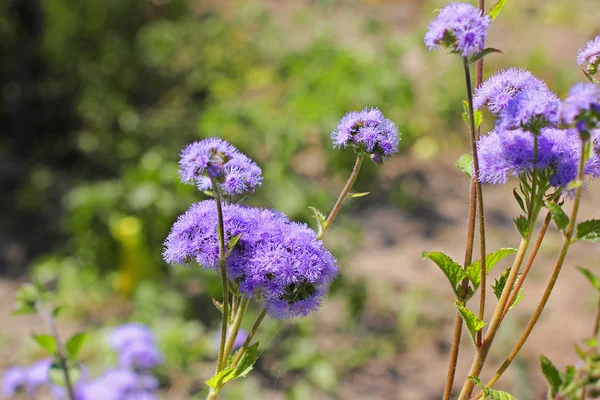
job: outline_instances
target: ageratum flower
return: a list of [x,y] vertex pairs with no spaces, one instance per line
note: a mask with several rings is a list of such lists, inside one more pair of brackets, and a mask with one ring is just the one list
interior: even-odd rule
[[[225,235],[227,242],[232,238],[241,234],[240,239],[227,258],[226,263],[228,276],[237,283],[240,292],[247,298],[264,299],[270,317],[280,319],[308,315],[319,307],[329,285],[337,274],[337,266],[334,258],[316,238],[316,233],[306,225],[289,221],[284,214],[271,210],[247,207],[233,204],[225,204],[223,208]],[[184,264],[194,260],[204,267],[216,270],[219,268],[216,207],[214,201],[204,201],[194,205],[178,219],[166,240],[163,255],[166,261],[172,264]]]
[[[505,184],[510,176],[519,177],[532,172],[534,165],[534,136],[520,128],[515,130],[496,130],[481,138],[477,144],[480,165],[479,178],[482,183],[497,184]],[[538,170],[542,171],[542,176],[547,176],[551,186],[565,188],[572,180],[576,179],[580,156],[581,142],[576,131],[571,129],[565,130],[546,128],[541,131],[538,140],[538,161],[535,165]],[[589,160],[584,171],[590,178],[600,177],[600,158],[596,155]]]
[[27,369],[19,366],[14,366],[5,371],[2,378],[2,394],[4,398],[13,397],[20,389],[24,388],[27,380]]
[[560,100],[555,94],[550,91],[545,89],[540,90],[529,90],[519,94],[509,101],[507,105],[500,114],[499,118],[496,122],[496,128],[502,130],[522,128],[537,135],[542,128],[552,126],[558,123],[559,119]]
[[210,138],[199,142],[195,142],[189,145],[182,151],[181,155],[179,172],[181,179],[184,183],[195,183],[200,190],[214,190],[211,179],[216,180],[222,193],[232,196],[251,192],[262,183],[261,170],[258,165],[226,141],[216,138]]
[[536,77],[530,72],[524,69],[509,68],[509,69],[499,71],[489,78],[477,89],[473,102],[475,109],[479,109],[484,106],[487,106],[488,110],[496,116],[501,113],[511,100],[520,93],[532,90],[548,90],[546,84],[540,79]]
[[490,17],[471,5],[466,3],[451,3],[442,8],[436,18],[429,24],[428,31],[424,38],[425,45],[432,50],[440,48],[441,46],[450,48],[460,53],[464,57],[469,57],[480,52],[484,49],[484,44],[491,21]]
[[137,323],[126,323],[114,329],[110,334],[108,338],[109,343],[112,348],[119,351],[124,349],[130,345],[139,342],[143,342],[154,343],[154,335],[150,328],[144,325]]
[[123,367],[132,369],[138,371],[149,370],[161,364],[164,360],[162,353],[158,350],[154,344],[143,341],[133,343],[124,348],[120,353],[119,358],[119,364]]
[[158,382],[156,378],[147,374],[139,374],[127,369],[120,368],[107,371],[100,377],[90,382],[81,389],[80,398],[83,400],[154,400],[158,399],[155,393],[158,387]]
[[588,131],[597,127],[600,115],[600,87],[591,83],[577,83],[570,89],[569,94],[561,106],[560,115],[563,122],[568,125],[575,124],[579,132]]
[[596,74],[598,67],[600,63],[600,36],[597,36],[596,38],[586,43],[578,52],[577,61],[578,65],[588,64],[587,71],[592,75]]
[[398,144],[400,139],[398,130],[395,124],[384,117],[380,110],[376,108],[366,108],[358,112],[349,112],[342,118],[332,133],[331,137],[334,143],[334,148],[344,148],[351,146],[360,152],[365,152],[371,155],[372,160],[377,164],[382,164],[384,158],[392,155],[398,152]]

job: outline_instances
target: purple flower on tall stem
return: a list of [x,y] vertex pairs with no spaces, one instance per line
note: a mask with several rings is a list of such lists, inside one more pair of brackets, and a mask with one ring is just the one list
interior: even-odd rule
[[398,152],[398,146],[400,138],[398,130],[395,124],[384,117],[381,111],[376,108],[366,108],[361,111],[347,113],[340,121],[334,130],[331,135],[334,144],[334,148],[345,148],[350,146],[355,148],[358,152],[365,152],[371,155],[372,160],[377,164],[383,163],[383,158],[388,157]]
[[596,38],[588,42],[578,51],[577,60],[578,65],[583,65],[587,63],[587,71],[592,75],[596,74],[598,67],[600,63],[600,36],[597,36]]
[[475,109],[479,109],[485,105],[490,112],[496,116],[501,113],[512,99],[519,94],[531,90],[548,90],[546,84],[540,79],[536,77],[530,72],[524,69],[511,68],[497,72],[485,81],[476,91],[473,102]]
[[450,3],[441,9],[436,18],[429,24],[428,31],[424,38],[424,42],[431,50],[440,48],[442,46],[450,48],[458,52],[464,57],[469,57],[480,52],[484,49],[484,44],[491,21],[490,17],[468,3]]
[[496,122],[496,128],[501,130],[516,129],[523,129],[538,135],[542,128],[554,126],[558,123],[559,119],[560,99],[553,93],[545,89],[539,90],[530,90],[521,93],[509,101],[507,105],[500,114],[499,118]]
[[568,125],[575,125],[580,132],[592,130],[597,127],[600,116],[600,87],[591,83],[577,83],[570,89],[569,94],[563,102],[561,106],[560,115],[563,122]]
[[210,138],[199,142],[195,142],[189,145],[182,151],[181,155],[179,172],[181,179],[184,183],[195,183],[199,190],[214,190],[212,180],[217,182],[221,191],[229,196],[241,195],[252,191],[262,183],[261,170],[258,165],[226,141],[218,138]]

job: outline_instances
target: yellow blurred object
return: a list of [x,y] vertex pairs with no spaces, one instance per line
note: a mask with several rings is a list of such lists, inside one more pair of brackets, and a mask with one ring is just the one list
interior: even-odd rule
[[117,275],[114,284],[116,291],[123,295],[130,296],[133,292],[137,284],[142,280],[147,279],[158,278],[159,272],[159,267],[150,254],[144,235],[143,226],[141,220],[135,217],[130,216],[126,217],[118,217],[111,220],[110,225],[111,234],[120,246],[120,262]]

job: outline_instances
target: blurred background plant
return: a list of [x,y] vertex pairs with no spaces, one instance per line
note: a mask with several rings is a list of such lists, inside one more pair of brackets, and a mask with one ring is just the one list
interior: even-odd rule
[[[131,319],[151,325],[166,359],[158,376],[169,398],[183,398],[203,389],[200,377],[209,376],[214,355],[213,331],[218,325],[218,313],[210,300],[220,292],[218,278],[197,269],[167,268],[161,257],[162,243],[176,217],[202,196],[192,187],[180,184],[176,170],[179,151],[189,142],[215,135],[226,139],[259,163],[266,177],[262,188],[250,199],[251,204],[278,208],[294,219],[312,224],[310,206],[328,210],[352,167],[353,153],[333,151],[328,134],[345,112],[375,105],[400,127],[404,155],[390,160],[380,172],[368,162],[358,178],[357,191],[372,191],[370,196],[350,201],[327,243],[343,267],[352,257],[352,250],[363,240],[361,219],[348,217],[375,209],[398,208],[429,226],[422,235],[434,237],[431,227],[444,220],[421,173],[413,165],[430,162],[450,149],[457,155],[467,146],[461,118],[463,91],[457,70],[443,55],[427,53],[421,42],[429,11],[446,2],[414,0],[362,1],[315,0],[300,2],[258,1],[134,0],[9,0],[0,7],[1,138],[0,159],[3,213],[0,217],[0,274],[14,279],[30,275],[56,287],[56,296],[67,308],[71,323],[98,328]],[[291,399],[304,399],[316,393],[337,393],[340,378],[373,358],[382,359],[401,353],[422,330],[430,332],[436,318],[418,316],[427,291],[419,288],[388,288],[383,292],[397,297],[403,307],[383,306],[377,313],[364,310],[373,293],[364,274],[342,274],[335,283],[325,312],[336,315],[335,322],[324,328],[317,323],[326,316],[281,324],[269,320],[262,337],[266,350],[257,367],[259,374],[229,389],[223,398],[260,398],[247,393],[283,393]],[[590,13],[593,1],[578,0],[575,5],[553,1],[546,4],[527,0],[509,6],[490,42],[500,38],[507,56],[488,59],[487,71],[515,64],[532,69],[561,93],[580,77],[574,65],[574,53],[595,28]],[[562,39],[573,55],[558,62],[548,43],[522,44],[518,36],[534,37],[545,25],[571,32],[571,41]],[[16,356],[35,358],[33,346],[25,346]],[[86,350],[90,359],[102,358],[101,348]],[[0,345],[12,343],[8,330]],[[323,341],[312,338],[326,330]]]

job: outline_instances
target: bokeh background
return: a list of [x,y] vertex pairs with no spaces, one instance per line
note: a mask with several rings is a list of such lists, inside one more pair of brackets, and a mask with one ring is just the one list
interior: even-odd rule
[[[11,317],[14,293],[21,283],[34,277],[52,286],[66,310],[59,323],[64,334],[84,328],[92,331],[93,341],[82,355],[94,374],[115,359],[103,341],[108,328],[126,320],[142,321],[154,328],[167,362],[158,370],[164,399],[200,398],[204,381],[212,372],[219,315],[210,302],[220,289],[217,277],[196,268],[168,267],[161,258],[162,243],[176,217],[204,195],[177,180],[178,152],[191,141],[214,136],[225,138],[255,159],[264,170],[265,182],[248,203],[280,209],[296,220],[311,223],[309,205],[328,211],[352,168],[353,154],[332,150],[329,133],[346,111],[377,105],[402,131],[401,153],[379,168],[366,162],[355,189],[371,195],[349,201],[325,240],[340,262],[341,273],[320,313],[303,320],[267,321],[260,336],[263,353],[251,377],[226,387],[222,399],[440,399],[443,388],[455,309],[442,273],[420,258],[421,250],[441,250],[461,260],[466,222],[468,181],[452,164],[469,147],[461,117],[464,83],[459,60],[442,52],[429,53],[421,41],[433,11],[446,2],[429,0],[274,0],[264,1],[138,0],[7,0],[0,4],[0,207],[0,369],[42,357],[28,334],[44,329],[35,317]],[[488,44],[505,52],[487,57],[485,76],[507,66],[526,67],[545,80],[560,95],[583,77],[575,63],[577,49],[600,32],[595,0],[510,1],[491,30]],[[523,353],[498,387],[509,389],[520,399],[545,399],[538,358],[542,352],[562,367],[577,360],[572,346],[591,334],[596,297],[572,267],[577,264],[600,271],[599,249],[579,244],[572,252],[553,298]],[[561,237],[555,231],[549,235],[522,302],[500,331],[485,377],[503,360],[534,308],[547,279]],[[507,187],[486,189],[490,249],[518,244],[512,221],[518,210]],[[586,194],[583,216],[598,218],[599,191],[591,187]],[[456,382],[462,382],[473,354],[466,335]]]

